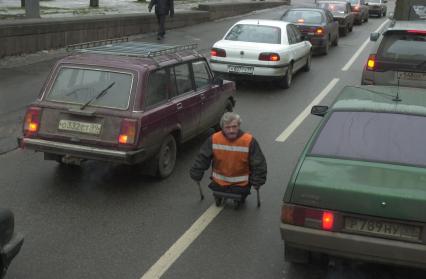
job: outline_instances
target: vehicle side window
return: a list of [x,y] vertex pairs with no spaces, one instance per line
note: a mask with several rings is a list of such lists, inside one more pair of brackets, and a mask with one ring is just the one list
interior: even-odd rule
[[326,11],[327,21],[328,23],[332,23],[334,21],[333,18],[332,14],[328,11]]
[[170,87],[170,77],[168,69],[161,69],[153,72],[149,75],[148,85],[145,96],[144,101],[144,106],[147,107],[155,105],[163,102],[167,100],[169,96],[168,92]]
[[180,95],[193,90],[193,86],[191,73],[189,68],[189,64],[185,63],[186,64],[181,64],[174,67],[174,72],[177,90],[177,95]]
[[291,27],[293,31],[295,37],[296,43],[298,43],[302,41],[302,35],[301,33],[296,26],[292,25],[291,26]]
[[205,61],[196,61],[192,63],[192,65],[194,76],[195,81],[196,89],[198,89],[206,87],[210,84],[211,77],[209,72],[208,67]]
[[290,45],[296,43],[296,39],[294,35],[294,33],[290,25],[289,26],[288,24],[286,28],[287,32],[288,41]]

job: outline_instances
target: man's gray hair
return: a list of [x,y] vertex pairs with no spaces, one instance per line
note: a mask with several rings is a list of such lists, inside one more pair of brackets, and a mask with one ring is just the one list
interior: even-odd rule
[[228,112],[224,113],[220,121],[220,127],[223,128],[225,124],[227,124],[231,122],[232,121],[237,120],[239,124],[239,126],[242,122],[240,115],[236,113],[231,112]]

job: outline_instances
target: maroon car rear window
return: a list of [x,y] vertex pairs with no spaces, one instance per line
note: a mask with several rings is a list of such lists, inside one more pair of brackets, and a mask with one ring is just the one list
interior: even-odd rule
[[[116,72],[104,70],[63,67],[58,73],[51,89],[46,98],[47,100],[66,103],[84,104],[92,99],[94,100],[89,105],[96,106],[123,109],[128,109],[133,79],[132,74]],[[106,90],[105,94],[96,98],[103,90]]]
[[370,161],[385,162],[413,165],[426,166],[426,150],[425,146],[426,132],[426,117],[420,116],[401,114],[366,112],[333,112],[317,138],[310,153],[314,155]]

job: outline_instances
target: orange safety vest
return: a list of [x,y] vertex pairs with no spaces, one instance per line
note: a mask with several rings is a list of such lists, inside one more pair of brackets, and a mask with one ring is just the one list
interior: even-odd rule
[[247,133],[232,141],[227,139],[222,132],[216,132],[212,137],[213,164],[212,169],[212,179],[219,185],[224,187],[231,186],[238,186],[243,187],[248,186],[249,182],[250,169],[249,164],[249,147],[253,137],[251,134]]

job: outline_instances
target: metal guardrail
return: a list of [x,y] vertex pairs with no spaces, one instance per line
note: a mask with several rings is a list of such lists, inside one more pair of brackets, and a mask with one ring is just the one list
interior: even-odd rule
[[139,42],[129,42],[127,37],[121,38],[98,41],[84,43],[71,45],[67,47],[67,51],[75,51],[85,53],[92,53],[116,55],[136,57],[142,57],[146,58],[155,57],[167,54],[175,54],[180,51],[191,50],[195,51],[198,46],[196,43],[192,44],[182,45],[169,45],[149,43]]

